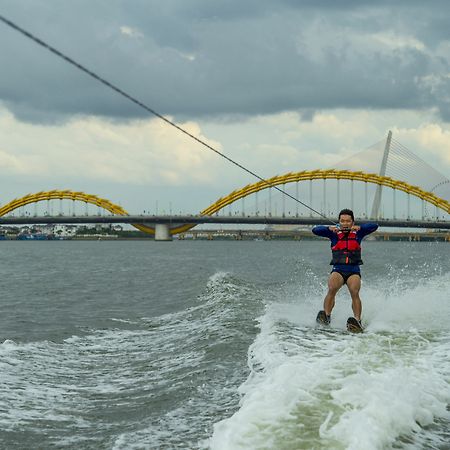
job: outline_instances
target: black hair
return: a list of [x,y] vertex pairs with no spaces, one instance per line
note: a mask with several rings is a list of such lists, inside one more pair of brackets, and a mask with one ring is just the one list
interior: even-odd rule
[[339,212],[339,220],[342,214],[343,215],[347,215],[351,216],[353,223],[354,221],[354,214],[352,210],[348,209],[344,209]]

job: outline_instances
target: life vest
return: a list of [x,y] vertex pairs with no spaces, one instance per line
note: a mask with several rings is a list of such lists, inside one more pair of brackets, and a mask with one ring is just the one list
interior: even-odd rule
[[356,238],[356,232],[351,231],[349,232],[338,231],[337,234],[338,238],[338,242],[331,248],[332,252],[332,259],[330,264],[335,265],[359,265],[363,264],[361,257],[361,248]]

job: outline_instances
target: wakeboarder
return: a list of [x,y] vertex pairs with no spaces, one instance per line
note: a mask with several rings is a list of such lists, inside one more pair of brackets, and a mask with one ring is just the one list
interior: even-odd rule
[[328,325],[330,324],[332,311],[335,305],[335,296],[342,286],[346,284],[352,299],[352,308],[354,317],[350,317],[347,323],[347,328],[351,331],[362,331],[361,319],[362,309],[362,305],[359,293],[361,286],[361,278],[360,265],[363,264],[361,257],[361,242],[364,237],[375,231],[379,226],[375,223],[366,223],[359,226],[355,225],[353,210],[347,209],[343,209],[339,214],[339,223],[335,226],[315,226],[311,231],[318,236],[329,238],[331,242],[332,258],[330,264],[333,266],[328,279],[328,291],[324,299],[323,308],[317,315],[317,322]]

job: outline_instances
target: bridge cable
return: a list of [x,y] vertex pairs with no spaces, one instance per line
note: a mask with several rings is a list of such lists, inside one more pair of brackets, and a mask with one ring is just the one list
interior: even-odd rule
[[160,119],[209,149],[228,161],[264,183],[309,209],[333,224],[336,223],[326,216],[282,189],[272,184],[267,180],[257,174],[213,147],[203,140],[195,136],[183,128],[137,99],[87,68],[26,30],[6,18],[0,14],[0,20],[4,23],[51,52],[111,89]]

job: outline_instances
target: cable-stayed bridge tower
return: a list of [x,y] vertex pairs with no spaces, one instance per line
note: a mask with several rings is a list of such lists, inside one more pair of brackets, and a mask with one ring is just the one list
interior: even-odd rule
[[[379,174],[381,176],[386,176],[386,170],[392,138],[392,131],[389,131],[387,137],[380,169]],[[377,187],[372,207],[371,216],[369,216],[373,219],[379,218],[379,214],[382,194],[382,185],[377,185]]]
[[[386,138],[334,165],[334,169],[357,171],[374,174],[380,177],[384,177],[405,182],[411,185],[432,193],[445,200],[450,200],[450,179],[441,173],[394,138],[391,130]],[[397,194],[399,190],[395,188],[386,192],[386,186],[383,187],[381,182],[366,197],[364,207],[366,213],[363,217],[375,220],[385,217],[387,211],[393,210],[393,219],[399,214],[408,219],[417,214],[417,205],[413,205],[412,200],[409,195],[405,197]],[[422,219],[439,216],[438,208],[434,211],[430,209],[431,205],[426,202],[422,201],[421,214]],[[351,195],[348,203],[352,205]],[[406,211],[401,211],[406,207]]]

